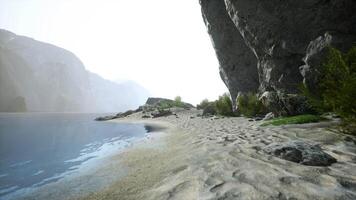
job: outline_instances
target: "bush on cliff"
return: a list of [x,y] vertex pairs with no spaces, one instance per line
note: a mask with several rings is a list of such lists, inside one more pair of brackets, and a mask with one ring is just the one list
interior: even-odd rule
[[343,122],[342,126],[342,130],[348,133],[356,134],[356,102],[355,104],[356,96],[356,47],[353,47],[348,53],[344,54],[335,48],[329,47],[329,51],[327,57],[320,70],[319,84],[316,87],[316,91],[311,92],[305,86],[302,91],[313,108],[322,113],[331,111],[336,113],[341,117]]
[[171,102],[167,102],[163,101],[157,104],[157,109],[166,109],[174,107],[174,103]]
[[241,114],[247,117],[254,117],[254,116],[266,114],[266,109],[265,107],[260,100],[259,100],[257,95],[253,93],[249,93],[246,95],[240,95],[237,100],[238,110]]
[[236,115],[233,111],[232,106],[232,102],[229,94],[227,93],[226,93],[221,96],[219,96],[218,100],[211,102],[209,100],[205,99],[199,104],[197,106],[198,109],[202,109],[203,111],[203,115],[214,115],[216,114],[224,116],[236,116]]
[[186,108],[193,107],[187,103],[183,102],[181,97],[179,96],[178,96],[173,99],[175,100],[166,99],[162,99],[157,103],[153,106],[156,107],[158,109],[167,109],[175,107],[184,108]]
[[235,116],[235,112],[234,114],[232,107],[232,102],[229,94],[227,93],[226,93],[221,96],[219,96],[218,100],[215,102],[216,106],[216,110],[219,115],[228,116]]

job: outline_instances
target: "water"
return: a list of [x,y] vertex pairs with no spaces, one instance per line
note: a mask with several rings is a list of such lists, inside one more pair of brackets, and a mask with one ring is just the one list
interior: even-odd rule
[[79,167],[84,165],[95,159],[104,157],[116,152],[130,145],[131,143],[144,137],[150,128],[142,124],[125,124],[109,122],[98,122],[93,120],[98,114],[42,114],[0,114],[0,197],[10,195],[21,189],[37,187],[59,180],[71,172],[75,173]]

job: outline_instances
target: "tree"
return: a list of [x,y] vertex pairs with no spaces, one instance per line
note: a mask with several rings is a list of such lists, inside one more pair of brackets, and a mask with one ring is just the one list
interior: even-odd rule
[[183,107],[183,105],[182,98],[180,96],[176,96],[174,99],[174,105],[177,107]]
[[320,71],[319,83],[316,87],[316,91],[310,91],[307,87],[303,86],[303,93],[307,98],[313,108],[320,112],[325,112],[332,111],[339,115],[343,121],[343,131],[356,134],[356,102],[355,104],[356,96],[356,47],[351,48],[349,52],[345,54],[334,48],[329,47],[328,54],[325,61],[322,65]]

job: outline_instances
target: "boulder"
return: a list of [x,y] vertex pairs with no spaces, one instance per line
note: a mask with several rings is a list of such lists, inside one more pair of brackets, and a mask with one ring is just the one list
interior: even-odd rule
[[307,103],[306,98],[300,95],[296,94],[288,94],[281,92],[276,92],[266,91],[259,98],[261,101],[268,109],[270,111],[276,116],[294,115],[298,115],[306,113],[312,113],[314,112],[309,104]]
[[173,113],[169,110],[157,110],[159,111],[155,111],[151,113],[151,114],[153,118],[164,117],[171,115],[173,115]]
[[270,120],[276,117],[274,115],[271,111],[270,113],[267,113],[263,119],[265,121],[266,120]]
[[312,145],[302,141],[289,141],[291,142],[279,143],[273,143],[269,145],[263,149],[266,153],[276,156],[282,159],[301,164],[311,166],[329,166],[337,161],[335,158],[326,153],[317,145]]
[[99,117],[95,118],[95,121],[106,121],[111,120],[116,118],[117,117],[113,116],[109,115],[111,116],[107,116]]

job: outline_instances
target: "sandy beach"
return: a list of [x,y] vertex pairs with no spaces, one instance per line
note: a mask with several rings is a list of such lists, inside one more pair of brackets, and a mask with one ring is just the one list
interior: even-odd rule
[[[81,170],[80,174],[43,186],[25,197],[16,199],[56,200],[62,199],[99,200],[161,200],[232,199],[290,199],[356,199],[356,139],[335,133],[328,129],[330,122],[299,125],[278,126],[261,126],[262,121],[254,121],[248,118],[238,117],[230,118],[224,117],[198,117],[200,110],[174,110],[175,115],[157,118],[143,119],[143,113],[136,113],[124,118],[112,120],[113,123],[143,123],[149,126],[153,132],[146,138],[119,153],[101,160],[101,164],[94,168]],[[336,158],[337,162],[327,167],[308,166],[284,160],[266,153],[263,149],[269,145],[296,140],[319,145],[323,151]]]
[[[270,199],[356,199],[356,144],[344,135],[337,134],[327,129],[329,122],[302,125],[274,126],[261,127],[261,122],[250,121],[246,118],[222,118],[214,117],[206,118],[196,117],[201,111],[193,110],[175,111],[177,118],[175,115],[153,119],[142,119],[142,113],[137,113],[122,119],[113,120],[118,122],[144,123],[164,127],[163,133],[155,135],[148,140],[136,145],[112,159],[121,161],[117,169],[114,167],[108,170],[120,170],[119,166],[123,167],[128,170],[128,175],[119,179],[100,191],[80,197],[80,199],[150,199],[154,200],[175,199]],[[338,162],[328,167],[307,166],[281,159],[265,153],[262,149],[272,143],[277,143],[298,140],[318,145],[327,153],[336,158]]]

